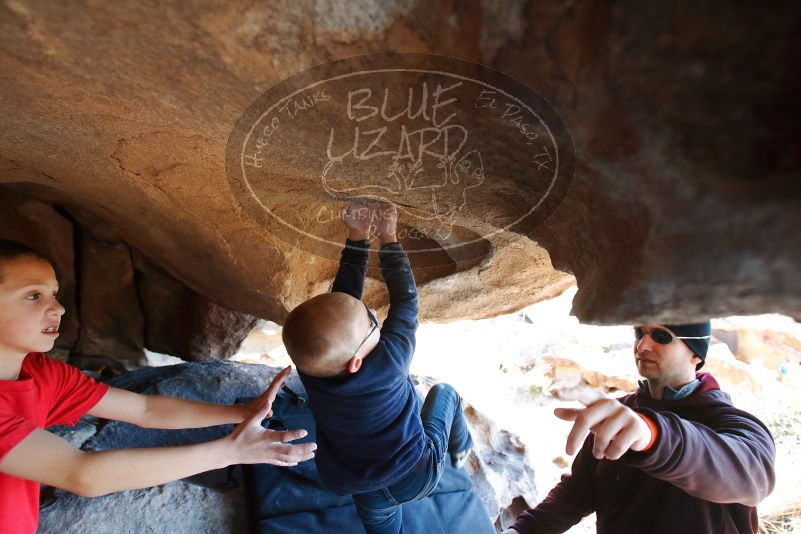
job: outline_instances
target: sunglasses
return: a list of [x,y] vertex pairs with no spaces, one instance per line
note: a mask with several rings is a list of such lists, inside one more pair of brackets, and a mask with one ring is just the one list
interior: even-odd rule
[[366,310],[369,318],[372,324],[371,328],[367,335],[354,352],[353,357],[355,357],[358,352],[361,348],[367,341],[373,333],[379,326],[379,323],[377,319],[367,306],[368,305],[364,304]]
[[712,336],[688,337],[690,336],[677,336],[665,329],[661,328],[655,328],[648,330],[641,327],[635,327],[634,330],[635,339],[638,341],[642,339],[645,335],[649,335],[653,341],[661,345],[667,345],[671,343],[676,339],[708,339]]

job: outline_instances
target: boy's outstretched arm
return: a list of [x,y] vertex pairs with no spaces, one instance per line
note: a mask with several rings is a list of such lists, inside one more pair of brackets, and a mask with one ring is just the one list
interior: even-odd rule
[[228,405],[202,402],[159,395],[143,395],[112,387],[88,413],[92,416],[126,422],[145,428],[171,429],[200,428],[225,424],[237,424],[247,419],[269,400],[280,389],[280,385],[276,388],[276,384],[282,384],[292,369],[288,367],[275,377],[271,385],[263,394],[247,404]]
[[407,256],[396,237],[397,211],[394,205],[383,203],[374,203],[372,207],[375,230],[380,242],[379,258],[384,279],[388,290],[390,305],[387,317],[381,328],[381,338],[396,345],[395,356],[401,358],[408,367],[415,348],[415,336],[418,325],[418,302],[416,285],[411,267]]
[[237,426],[235,432],[224,438],[210,442],[187,446],[140,449],[124,449],[96,452],[85,452],[75,448],[60,437],[40,429],[34,431],[0,460],[0,472],[57,487],[87,497],[103,495],[114,492],[154,486],[210,470],[240,463],[269,463],[277,465],[291,465],[313,458],[313,444],[291,445],[286,442],[304,437],[307,433],[302,430],[275,432],[261,428],[260,423],[266,410]]
[[357,299],[361,299],[363,291],[365,277],[367,272],[367,264],[369,256],[369,244],[371,220],[371,209],[366,203],[358,202],[350,202],[340,210],[340,216],[348,231],[348,237],[341,256],[340,265],[332,287],[332,291],[346,293]]
[[312,458],[315,444],[294,445],[287,443],[306,436],[304,429],[279,432],[262,429],[261,422],[271,409],[272,402],[283,380],[271,384],[272,395],[265,398],[259,410],[237,426],[233,433],[219,440],[188,446],[141,449],[126,449],[97,452],[85,452],[75,448],[61,438],[41,429],[34,430],[0,460],[0,472],[64,489],[83,496],[96,496],[119,491],[154,486],[210,470],[236,464],[267,463],[277,465],[292,465]]

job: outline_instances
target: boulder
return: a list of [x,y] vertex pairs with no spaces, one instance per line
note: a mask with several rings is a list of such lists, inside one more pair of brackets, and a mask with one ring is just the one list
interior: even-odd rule
[[80,240],[80,297],[79,318],[81,329],[77,345],[74,350],[74,357],[113,357],[127,369],[136,368],[144,358],[143,318],[135,280],[131,251],[123,242],[104,240],[89,232],[82,232]]
[[801,343],[798,336],[791,331],[778,331],[774,329],[761,328],[757,325],[738,324],[742,319],[735,322],[720,320],[716,321],[716,327],[713,332],[714,337],[723,342],[738,360],[747,363],[759,362],[766,367],[778,371],[787,366],[797,366],[801,361]]
[[58,491],[47,500],[43,500],[40,510],[40,525],[37,532],[57,534],[70,533],[116,534],[122,532],[167,532],[179,534],[216,533],[237,533],[246,532],[248,528],[245,513],[244,493],[239,489],[213,489],[185,482],[173,482],[158,487],[87,499]]
[[553,387],[566,388],[588,385],[606,392],[612,391],[631,392],[637,389],[638,378],[633,372],[631,360],[627,350],[625,354],[618,354],[616,358],[611,358],[606,354],[573,359],[564,357],[545,356],[541,359],[550,367],[545,374],[551,380]]
[[[522,498],[530,502],[537,502],[537,493],[534,471],[528,460],[526,447],[517,436],[501,428],[488,417],[465,401],[464,411],[474,443],[473,451],[465,467],[471,478],[475,490],[493,521],[497,520],[509,504],[517,498]],[[423,399],[435,382],[429,378],[417,377],[416,382],[418,392]]]
[[726,345],[722,343],[713,343],[710,347],[702,370],[711,373],[720,385],[722,390],[729,391],[744,390],[758,394],[771,386],[779,378],[779,374],[771,371],[760,364],[750,364],[739,360],[731,353]]
[[[486,237],[487,223],[514,216],[522,198],[518,191],[491,189],[467,205],[456,232],[459,240],[479,236],[472,258],[449,256],[447,239],[436,238],[414,266],[422,287],[422,320],[446,321],[490,316],[519,309],[548,296],[573,273],[579,286],[573,310],[582,320],[595,323],[672,322],[704,317],[775,311],[801,318],[801,290],[796,282],[801,257],[799,168],[798,39],[801,5],[787,2],[767,10],[756,4],[642,4],[638,2],[437,3],[396,0],[371,4],[334,2],[255,4],[219,3],[103,4],[85,1],[74,4],[11,2],[0,7],[3,134],[0,138],[0,181],[3,195],[21,193],[73,213],[83,209],[115,228],[126,245],[143,253],[188,288],[224,308],[281,323],[293,306],[321,290],[332,278],[337,262],[288,244],[267,231],[239,203],[226,178],[225,149],[232,127],[259,95],[291,75],[333,59],[377,51],[433,52],[483,63],[524,83],[550,103],[573,136],[576,175],[561,207],[540,227]],[[270,187],[278,209],[302,215],[304,232],[318,227],[315,217],[323,209],[333,213],[343,203],[313,184],[306,156],[316,149],[299,137],[285,165],[273,161]],[[413,195],[404,207],[421,215],[431,210]],[[502,135],[484,135],[487,146],[504,142]],[[345,234],[334,224],[329,233],[339,243]],[[514,174],[518,160],[510,156],[506,176]]]
[[155,263],[129,247],[120,237],[117,229],[84,210],[76,209],[72,213],[24,194],[13,193],[0,188],[0,238],[16,240],[35,248],[53,263],[60,286],[58,296],[66,311],[61,322],[60,335],[50,356],[68,360],[85,369],[100,370],[107,369],[116,374],[138,367],[144,362],[144,349],[176,355],[186,360],[224,359],[234,354],[242,341],[258,322],[252,315],[225,308],[195,292],[164,271]]
[[188,361],[218,360],[227,358],[237,352],[241,343],[257,324],[258,319],[248,314],[225,308],[197,293],[172,277],[156,264],[139,253],[134,253],[134,259],[137,276],[137,285],[144,315],[144,332],[145,344],[149,350],[176,356]]
[[[213,471],[148,489],[127,491],[96,498],[83,498],[58,489],[46,488],[42,502],[39,531],[44,534],[133,532],[236,533],[247,530],[244,488],[238,468]],[[242,397],[256,396],[264,390],[280,369],[260,365],[213,361],[208,361],[142,369],[124,374],[111,380],[111,385],[144,394],[161,394],[196,400],[229,404]],[[468,406],[466,411],[476,445],[467,469],[490,516],[495,518],[503,505],[520,493],[534,500],[536,496],[532,470],[526,459],[526,450],[517,437],[503,430]],[[75,427],[55,427],[48,429],[84,450],[90,451],[134,447],[174,446],[208,441],[228,435],[233,427],[225,425],[203,429],[168,430],[144,429],[125,423],[84,417]],[[298,392],[302,386],[293,374],[287,384]],[[434,383],[429,380],[421,380],[421,394]]]

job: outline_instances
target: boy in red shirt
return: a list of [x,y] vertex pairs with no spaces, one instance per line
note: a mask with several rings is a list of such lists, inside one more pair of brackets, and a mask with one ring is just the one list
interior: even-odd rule
[[[52,265],[36,252],[15,242],[0,240],[0,532],[7,534],[32,534],[38,526],[39,483],[61,488],[83,496],[97,496],[113,492],[153,486],[232,464],[263,463],[286,466],[313,458],[314,444],[288,444],[307,435],[303,429],[278,432],[263,429],[260,423],[269,414],[274,397],[291,369],[281,372],[262,395],[247,405],[218,405],[155,395],[144,396],[98,383],[75,368],[43,355],[53,347],[64,310],[56,298],[58,286]],[[206,427],[223,424],[238,424],[232,434],[219,440],[189,446],[83,452],[59,437],[44,430],[47,426],[66,424],[73,426],[84,413],[98,417],[128,422],[142,427],[170,429]]]

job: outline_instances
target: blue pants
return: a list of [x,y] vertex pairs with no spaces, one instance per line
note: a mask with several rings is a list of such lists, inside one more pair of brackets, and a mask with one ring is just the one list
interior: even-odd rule
[[433,492],[440,478],[444,468],[444,462],[449,459],[449,453],[460,452],[472,447],[472,441],[462,409],[460,398],[454,388],[446,384],[437,384],[429,391],[422,408],[421,417],[426,438],[426,450],[421,461],[413,471],[400,480],[387,487],[366,493],[352,495],[367,534],[398,534],[402,532],[402,514],[401,505],[406,502],[421,500]]

